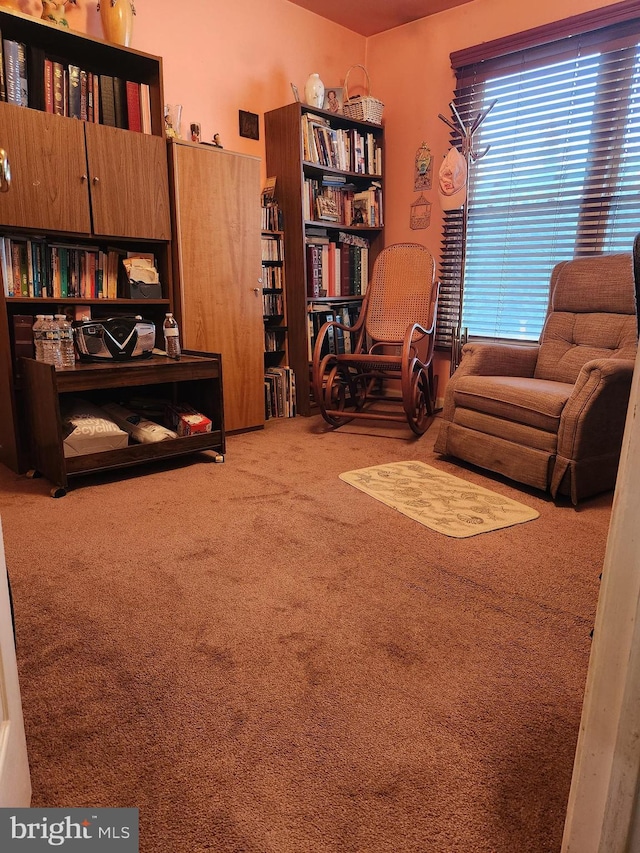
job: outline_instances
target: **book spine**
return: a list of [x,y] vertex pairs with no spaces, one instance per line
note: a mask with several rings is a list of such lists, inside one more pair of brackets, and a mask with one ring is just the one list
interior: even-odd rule
[[99,75],[100,97],[100,112],[102,124],[114,127],[116,126],[116,120],[114,96],[114,82],[113,77],[106,75]]
[[54,61],[52,64],[53,70],[53,112],[57,115],[64,115],[64,70],[63,65],[59,62]]
[[4,60],[3,50],[1,49],[2,43],[2,34],[0,31],[0,101],[7,101],[6,86]]
[[48,113],[54,113],[53,75],[53,63],[51,59],[46,58],[44,62],[44,76],[45,98],[45,111]]
[[100,104],[100,78],[98,74],[93,74],[93,119],[94,123],[101,123]]
[[27,75],[26,45],[20,41],[18,44],[18,65],[20,96],[20,102],[21,106],[28,107],[29,103],[29,91]]
[[80,118],[84,120],[88,120],[88,76],[85,70],[80,69]]
[[129,130],[140,132],[142,131],[140,97],[140,85],[131,81],[126,81],[126,96],[127,104],[128,126]]
[[80,67],[73,65],[68,65],[68,115],[72,118],[81,118],[81,101],[80,78]]
[[18,45],[17,41],[8,40],[4,40],[3,45],[3,50],[6,69],[6,98],[8,102],[20,105],[21,103]]
[[126,82],[124,79],[115,77],[114,80],[114,102],[116,127],[124,129],[128,129]]
[[94,76],[92,72],[87,72],[87,90],[86,94],[87,102],[87,121],[94,123]]

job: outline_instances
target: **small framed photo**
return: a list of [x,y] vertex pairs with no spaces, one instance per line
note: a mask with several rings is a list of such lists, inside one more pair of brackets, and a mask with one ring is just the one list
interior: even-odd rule
[[239,110],[239,135],[246,138],[257,140],[259,140],[259,115],[245,110]]
[[344,91],[342,87],[326,87],[324,96],[323,109],[331,112],[340,114],[343,113],[344,97]]
[[190,124],[190,137],[192,142],[201,142],[201,127],[200,123],[194,122]]

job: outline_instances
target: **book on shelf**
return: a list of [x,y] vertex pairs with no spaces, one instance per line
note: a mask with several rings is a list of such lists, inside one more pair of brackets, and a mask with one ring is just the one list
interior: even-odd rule
[[119,77],[113,77],[114,104],[116,128],[127,129],[128,125],[127,98],[126,81]]
[[114,80],[113,76],[101,74],[99,77],[99,84],[100,120],[102,124],[109,126],[116,127],[116,122],[115,100],[114,89]]
[[70,64],[67,68],[67,100],[68,108],[67,115],[72,118],[81,119],[81,100],[80,77],[80,67],[75,65]]
[[5,68],[4,53],[2,47],[2,35],[0,31],[0,101],[6,101],[7,99],[6,85],[5,74]]
[[148,84],[142,83],[140,87],[141,128],[143,133],[150,134],[152,133],[151,109],[150,86]]
[[6,99],[11,104],[22,105],[21,94],[19,58],[19,43],[13,40],[3,39],[3,53],[5,73]]
[[132,81],[126,81],[126,95],[127,107],[128,129],[137,132],[142,132],[142,126],[140,100],[140,85]]
[[270,403],[267,407],[273,417],[294,417],[296,413],[295,392],[295,373],[289,366],[274,366],[266,369],[264,374],[265,386],[265,394],[268,398]]

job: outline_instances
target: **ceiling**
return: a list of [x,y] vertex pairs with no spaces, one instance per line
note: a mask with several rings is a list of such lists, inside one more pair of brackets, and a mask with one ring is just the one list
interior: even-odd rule
[[367,37],[442,11],[462,5],[472,0],[289,0],[294,4],[311,11],[348,29]]

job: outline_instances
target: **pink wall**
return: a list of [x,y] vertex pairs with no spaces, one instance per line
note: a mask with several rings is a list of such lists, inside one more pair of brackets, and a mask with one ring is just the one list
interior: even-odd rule
[[[375,85],[374,94],[384,102],[386,160],[385,173],[385,239],[387,243],[409,240],[425,243],[437,258],[440,246],[442,219],[437,190],[438,168],[448,148],[448,127],[436,117],[441,113],[448,117],[455,81],[448,56],[451,52],[587,11],[613,4],[615,0],[538,0],[534,3],[517,3],[512,0],[474,0],[462,6],[442,12],[370,38],[367,43],[367,66]],[[412,230],[409,225],[410,205],[418,196],[413,187],[415,153],[423,141],[430,147],[434,162],[433,189],[424,194],[432,204],[431,224],[426,230]],[[440,378],[439,397],[443,392],[449,373],[448,359],[440,357],[436,366]]]

